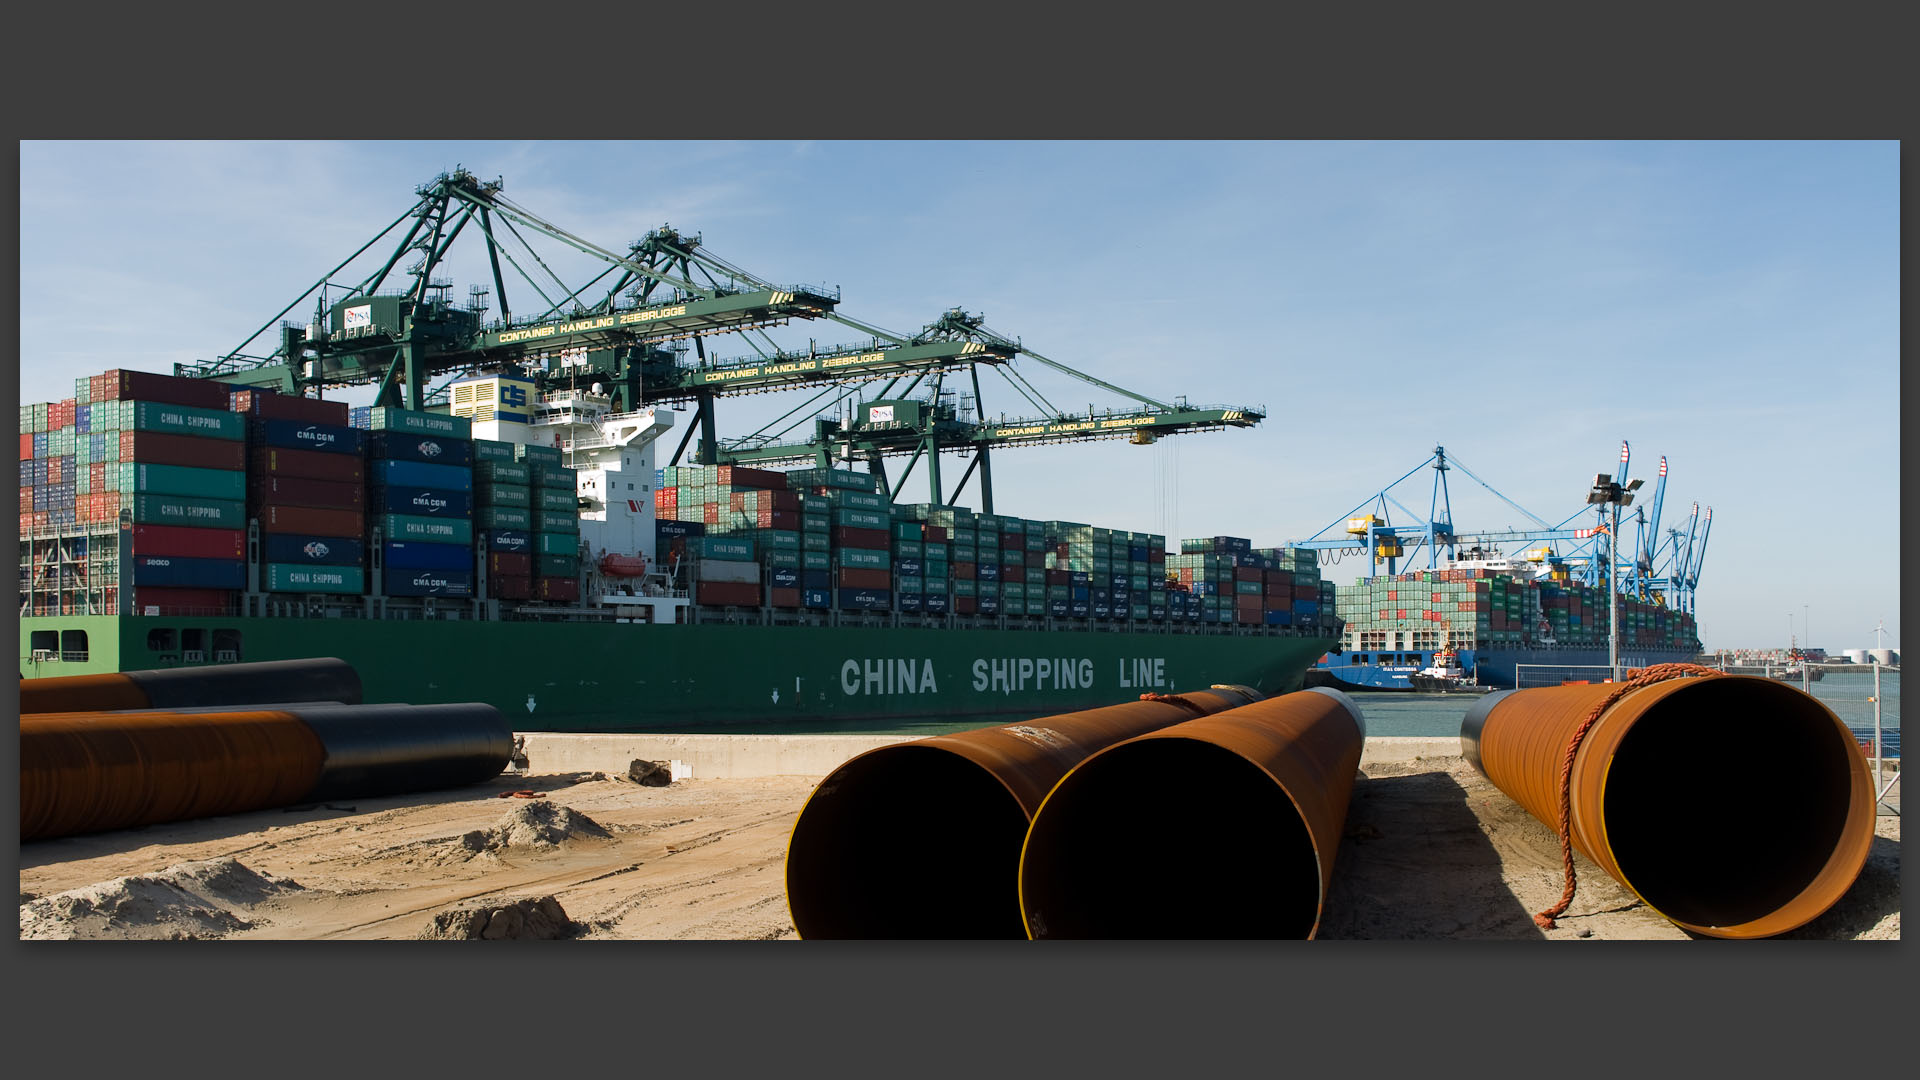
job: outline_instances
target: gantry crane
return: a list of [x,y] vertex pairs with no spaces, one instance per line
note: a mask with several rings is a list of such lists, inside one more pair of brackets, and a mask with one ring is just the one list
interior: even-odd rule
[[[1577,523],[1588,507],[1583,506],[1553,525],[1513,502],[1437,445],[1431,456],[1307,540],[1289,545],[1312,550],[1365,552],[1389,574],[1397,573],[1398,561],[1426,548],[1428,568],[1436,568],[1443,553],[1453,559],[1461,550],[1511,556],[1518,551],[1501,552],[1506,545],[1545,544],[1525,552],[1527,558],[1559,569],[1578,568],[1585,584],[1601,583],[1610,553],[1618,559],[1623,591],[1689,610],[1706,543],[1703,533],[1697,552],[1693,546],[1693,524],[1689,527],[1683,548],[1676,529],[1669,543],[1654,546],[1643,536],[1630,553],[1620,554],[1607,539],[1612,527],[1601,506],[1598,521],[1589,527]],[[1461,471],[1534,523],[1534,528],[1465,532],[1454,529],[1446,476],[1452,468]],[[1393,489],[1430,465],[1434,471],[1430,511],[1424,521],[1392,495]],[[1623,441],[1620,463],[1612,481],[1624,487],[1629,484],[1630,445]],[[1656,528],[1665,488],[1667,465],[1663,456],[1652,518]],[[1397,507],[1418,524],[1395,526],[1389,507]],[[1555,554],[1555,544],[1572,546],[1563,554]],[[1343,535],[1326,535],[1340,529]]]
[[[881,457],[902,452],[927,457],[935,500],[939,497],[938,454],[952,448],[973,450],[984,504],[991,506],[989,447],[1128,435],[1139,443],[1176,433],[1258,424],[1261,409],[1197,409],[1136,394],[1047,358],[955,307],[911,337],[892,333],[840,313],[838,289],[773,283],[711,254],[698,236],[662,225],[619,254],[547,221],[503,196],[501,181],[484,182],[462,167],[417,188],[413,205],[228,353],[208,362],[174,365],[177,374],[300,393],[310,389],[377,384],[376,403],[422,409],[445,401],[447,385],[462,375],[501,372],[531,375],[538,391],[591,386],[623,412],[654,404],[693,404],[698,414],[671,459],[677,462],[697,432],[699,462],[866,458],[884,476]],[[817,387],[844,399],[850,388],[887,379],[876,400],[862,404],[859,422],[817,421],[812,444],[779,446],[761,432],[723,448],[716,436],[715,398]],[[944,408],[940,393],[946,375],[966,372],[978,404],[981,367],[999,371],[1047,416],[996,424],[963,422]],[[1055,408],[1010,366],[1023,357],[1141,402],[1145,409],[1080,416]],[[465,308],[450,301],[451,282],[434,276],[467,226],[476,225],[485,247],[500,318],[487,320],[488,290],[473,285]],[[867,333],[867,342],[796,350],[776,345],[764,330],[796,319],[829,320]],[[526,240],[522,227],[606,264],[591,281],[571,287]],[[412,218],[412,223],[378,270],[344,285],[331,280]],[[754,355],[722,360],[707,356],[708,337],[739,332]],[[502,263],[518,276],[516,295],[538,297],[513,313]],[[905,396],[931,377],[934,391],[922,412]],[[279,321],[279,340],[265,356],[247,353]],[[311,298],[313,319],[305,328],[283,320]],[[917,417],[917,425],[877,419],[874,409]],[[395,270],[410,251],[418,257],[403,273]],[[402,276],[410,281],[402,289],[382,288]]]

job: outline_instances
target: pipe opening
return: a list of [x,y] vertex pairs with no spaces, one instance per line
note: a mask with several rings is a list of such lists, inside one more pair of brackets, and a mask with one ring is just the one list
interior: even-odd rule
[[932,747],[905,745],[870,752],[844,764],[818,786],[796,822],[787,854],[786,873],[789,909],[798,935],[806,939],[1025,939],[1015,885],[1027,817],[1016,798],[990,773],[955,753]]
[[[1846,735],[1828,711],[1808,696],[1754,680],[1701,680],[1651,706],[1623,736],[1606,775],[1603,808],[1607,843],[1626,883],[1658,911],[1677,922],[1706,927],[1733,927],[1773,915],[1802,897],[1831,864],[1851,855],[1839,849],[1853,807],[1854,755]],[[1824,898],[1807,896],[1804,903],[1819,905],[1793,925],[1824,911],[1851,883],[1850,877]],[[1738,811],[1738,824],[1729,830],[1715,825],[1730,807]]]
[[1191,738],[1148,738],[1114,747],[1084,762],[1049,795],[1030,830],[1020,865],[1021,902],[1034,938],[1126,939],[1305,939],[1313,933],[1319,916],[1321,880],[1309,829],[1284,789],[1257,766],[1230,751]]

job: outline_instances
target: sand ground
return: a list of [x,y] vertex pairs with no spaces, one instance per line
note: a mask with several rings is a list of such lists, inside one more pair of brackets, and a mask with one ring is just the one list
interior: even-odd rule
[[[457,790],[297,807],[26,844],[20,849],[21,938],[413,939],[423,937],[565,937],[577,940],[795,939],[784,895],[784,855],[789,833],[817,777],[691,780],[650,787],[604,773],[545,775],[509,772],[486,784]],[[1547,940],[1687,939],[1693,937],[1648,908],[1578,855],[1579,893],[1554,931],[1537,928],[1530,916],[1558,899],[1563,883],[1558,838],[1456,756],[1367,763],[1354,790],[1319,935],[1321,939]],[[1869,861],[1851,891],[1827,913],[1785,937],[1817,939],[1898,939],[1900,919],[1900,817],[1880,816]],[[562,912],[524,903],[551,896]]]

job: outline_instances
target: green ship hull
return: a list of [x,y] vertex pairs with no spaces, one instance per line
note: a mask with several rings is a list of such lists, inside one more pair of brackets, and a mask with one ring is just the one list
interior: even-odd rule
[[980,718],[983,724],[1118,703],[1148,694],[1238,683],[1272,696],[1301,688],[1305,672],[1336,640],[1331,636],[1187,626],[1118,631],[812,625],[690,624],[232,617],[40,616],[21,618],[21,675],[28,678],[327,656],[347,660],[361,676],[366,701],[418,704],[482,701],[499,709],[521,730],[651,732],[840,730],[887,721]]

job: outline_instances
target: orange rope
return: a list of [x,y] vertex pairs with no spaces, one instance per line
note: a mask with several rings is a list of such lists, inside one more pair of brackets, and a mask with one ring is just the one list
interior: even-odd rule
[[1571,773],[1578,749],[1590,729],[1609,708],[1629,692],[1669,679],[1690,676],[1719,676],[1727,673],[1716,669],[1688,663],[1670,663],[1629,670],[1625,679],[1594,707],[1571,736],[1563,758],[1559,787],[1559,809],[1557,829],[1560,841],[1565,878],[1565,888],[1559,901],[1553,906],[1533,916],[1535,923],[1544,929],[1555,929],[1555,918],[1566,911],[1576,892],[1576,876],[1571,843]]

